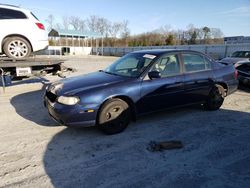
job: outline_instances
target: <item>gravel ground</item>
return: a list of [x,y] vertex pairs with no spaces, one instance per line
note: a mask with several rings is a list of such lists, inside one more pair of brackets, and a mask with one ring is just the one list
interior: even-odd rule
[[[196,107],[190,107],[167,111],[142,117],[137,122],[131,123],[124,133],[110,136],[104,135],[95,128],[88,128],[76,129],[59,126],[50,119],[46,110],[43,106],[42,97],[46,83],[60,78],[49,76],[41,78],[34,78],[13,83],[13,86],[7,88],[5,94],[0,90],[0,187],[123,187],[241,187],[249,187],[250,182],[250,93],[244,88],[227,97],[221,109],[213,112],[208,112]],[[75,57],[64,64],[76,68],[77,72],[65,75],[72,76],[92,72],[103,68],[117,58],[111,57]],[[166,141],[169,140],[181,140],[185,146],[181,149],[175,150],[167,150],[160,152],[151,152],[147,150],[149,141]]]

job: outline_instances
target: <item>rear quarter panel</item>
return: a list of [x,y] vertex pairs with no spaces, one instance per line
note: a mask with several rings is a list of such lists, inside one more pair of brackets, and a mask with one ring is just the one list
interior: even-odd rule
[[214,66],[214,70],[213,72],[216,84],[217,83],[223,83],[227,85],[227,90],[228,88],[227,95],[231,94],[237,90],[238,86],[238,81],[235,77],[235,69],[233,65],[231,64],[227,65],[223,65],[219,63],[215,62]]

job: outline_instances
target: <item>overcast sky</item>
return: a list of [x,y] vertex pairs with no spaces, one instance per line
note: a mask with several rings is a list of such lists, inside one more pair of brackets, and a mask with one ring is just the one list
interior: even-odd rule
[[174,29],[186,29],[186,25],[193,24],[197,27],[207,26],[213,28],[220,28],[225,36],[235,36],[237,35],[250,36],[250,0],[122,0],[59,0],[1,0],[1,3],[20,5],[21,7],[29,9],[46,25],[45,19],[51,14],[55,17],[57,22],[61,22],[61,18],[64,16],[78,16],[84,19],[88,18],[91,15],[98,15],[106,18],[111,21],[117,21],[128,20],[130,29],[132,34],[136,34],[151,31],[165,25],[169,25]]

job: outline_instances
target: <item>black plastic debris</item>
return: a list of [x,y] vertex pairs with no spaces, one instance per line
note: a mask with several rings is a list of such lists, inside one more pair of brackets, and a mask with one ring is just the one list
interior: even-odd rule
[[160,142],[150,141],[150,142],[147,149],[152,152],[167,150],[174,149],[178,149],[183,148],[183,145],[181,141],[171,140],[173,141],[168,141]]

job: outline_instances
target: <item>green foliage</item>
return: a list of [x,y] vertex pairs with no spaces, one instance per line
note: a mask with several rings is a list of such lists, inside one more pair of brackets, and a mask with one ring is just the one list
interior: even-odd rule
[[191,37],[188,43],[191,44],[196,44],[197,37],[197,33],[198,32],[194,31],[191,33]]
[[166,39],[166,41],[165,39],[166,45],[175,45],[174,39],[174,35],[170,34],[169,34]]

